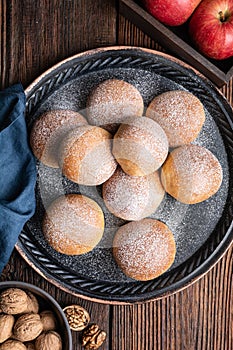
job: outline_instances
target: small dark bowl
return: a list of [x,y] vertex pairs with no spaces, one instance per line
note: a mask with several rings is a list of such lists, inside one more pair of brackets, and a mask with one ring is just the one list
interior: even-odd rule
[[53,297],[43,290],[31,284],[18,281],[9,281],[5,282],[0,282],[0,294],[4,290],[10,288],[19,288],[26,291],[29,291],[34,294],[38,300],[40,309],[40,311],[46,310],[45,309],[53,311],[56,316],[57,321],[58,325],[58,332],[61,336],[62,340],[62,350],[72,350],[72,340],[71,331],[68,322],[64,313],[60,306]]

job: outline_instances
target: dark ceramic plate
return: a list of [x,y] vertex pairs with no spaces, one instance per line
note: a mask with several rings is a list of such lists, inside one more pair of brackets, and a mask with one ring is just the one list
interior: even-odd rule
[[[202,76],[184,63],[164,54],[146,49],[126,47],[112,47],[114,48],[98,49],[74,56],[60,63],[46,72],[26,89],[27,99],[26,118],[29,130],[35,119],[44,111],[56,108],[64,108],[76,110],[85,113],[86,100],[89,93],[99,82],[113,77],[125,80],[136,86],[141,93],[146,107],[153,97],[167,90],[180,89],[190,91],[202,101],[206,115],[206,121],[195,143],[205,146],[217,156],[223,168],[223,180],[220,190],[208,200],[199,204],[189,206],[179,203],[167,195],[156,212],[151,217],[164,221],[174,233],[177,247],[176,259],[172,267],[160,277],[147,282],[138,282],[126,277],[117,266],[112,256],[111,244],[115,229],[125,222],[108,213],[101,197],[101,188],[80,186],[69,181],[61,175],[60,171],[44,166],[38,162],[38,178],[36,190],[37,208],[35,215],[26,224],[17,244],[17,248],[30,265],[51,282],[70,293],[101,302],[116,303],[126,303],[141,302],[161,298],[185,287],[199,278],[211,268],[220,258],[230,245],[232,240],[233,192],[233,115],[232,110],[226,100],[214,86]],[[101,242],[92,252],[79,256],[68,256],[55,252],[44,240],[41,228],[41,223],[45,208],[53,199],[65,193],[83,193],[94,199],[102,206],[105,217],[105,233]]]

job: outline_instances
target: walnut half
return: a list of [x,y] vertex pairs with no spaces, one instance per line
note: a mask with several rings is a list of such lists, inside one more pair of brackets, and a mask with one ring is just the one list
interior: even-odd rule
[[82,346],[84,346],[86,350],[95,350],[99,348],[102,345],[106,338],[106,334],[104,331],[100,330],[99,326],[96,324],[91,324],[83,331],[82,338]]
[[87,326],[90,321],[90,316],[86,309],[85,309],[79,305],[68,305],[70,306],[66,306],[63,310],[65,314],[71,330],[77,331],[81,331],[82,330]]

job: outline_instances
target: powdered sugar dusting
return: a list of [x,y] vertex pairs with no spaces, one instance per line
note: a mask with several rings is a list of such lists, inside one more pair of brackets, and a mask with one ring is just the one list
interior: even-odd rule
[[[167,137],[163,129],[155,122],[152,119],[144,117],[139,117],[137,118],[127,118],[120,126],[114,137],[113,146],[113,153],[125,172],[131,175],[147,175],[157,170],[162,165],[166,158],[168,153],[168,142]],[[129,161],[134,164],[134,168],[132,170],[129,165],[126,167],[125,161]]]
[[[70,181],[65,177],[61,175],[58,169],[53,169],[39,164],[39,180],[37,188],[37,210],[35,215],[28,225],[39,247],[49,255],[53,260],[66,269],[85,277],[96,280],[115,281],[120,283],[133,281],[119,269],[112,256],[112,241],[117,228],[125,223],[124,219],[117,218],[108,211],[101,198],[101,187],[81,186]],[[206,119],[200,133],[194,143],[207,147],[218,159],[223,169],[223,181],[217,194],[206,201],[195,205],[185,205],[166,195],[158,208],[151,216],[166,223],[175,236],[177,252],[172,268],[180,265],[195,253],[209,237],[221,217],[228,193],[228,164],[226,151],[221,135],[215,122],[218,118],[205,102],[204,97],[202,101],[205,108]],[[49,203],[58,196],[65,193],[81,193],[88,195],[99,203],[104,212],[105,220],[105,231],[102,240],[92,252],[76,257],[63,255],[56,252],[47,244],[41,232],[41,220],[44,214],[43,203]],[[137,88],[143,98],[145,107],[147,107],[154,97],[166,91],[173,90],[182,90],[186,91],[185,87],[165,77],[157,74],[154,69],[149,70],[138,68],[134,69],[125,67],[114,69],[103,69],[99,71],[82,74],[61,87],[45,98],[29,118],[29,125],[43,112],[53,109],[70,109],[77,111],[86,116],[86,101],[92,90],[105,80],[113,78],[125,80]]]
[[53,201],[46,211],[46,215],[43,224],[43,232],[48,240],[52,242],[53,247],[56,249],[64,244],[68,245],[72,248],[72,244],[80,245],[80,251],[84,247],[93,247],[99,242],[102,236],[104,228],[104,217],[101,209],[95,202],[84,196],[73,194],[62,196]]
[[125,273],[133,278],[145,280],[157,277],[165,271],[171,265],[174,260],[175,254],[175,242],[172,234],[168,227],[162,223],[151,219],[146,219],[136,222],[132,222],[121,227],[117,232],[113,242],[114,252],[114,256]]
[[115,123],[119,123],[127,117],[133,116],[134,117],[141,116],[144,109],[144,105],[142,97],[139,91],[131,84],[123,80],[115,79],[108,79],[99,84],[96,88],[92,90],[87,100],[87,115],[89,123],[94,125],[105,126],[109,124]]
[[110,179],[103,184],[103,196],[105,204],[110,212],[117,216],[126,220],[139,220],[153,213],[162,201],[164,194],[164,190],[160,182],[158,174],[155,173],[147,176],[139,176],[132,177],[123,172],[120,167],[119,167]]
[[162,181],[166,191],[177,199],[184,203],[191,204],[203,201],[216,193],[220,186],[222,181],[222,171],[221,166],[216,157],[207,149],[201,146],[192,144],[188,145],[182,146],[172,151],[162,169]]
[[52,167],[58,168],[58,152],[59,146],[66,134],[71,130],[76,127],[87,124],[86,119],[82,115],[77,112],[70,110],[52,110],[41,114],[34,124],[31,131],[30,136],[30,142],[34,155],[39,159],[45,164]]
[[73,181],[85,185],[99,185],[108,179],[113,173],[116,168],[117,164],[111,152],[111,135],[105,130],[101,128],[92,126],[84,126],[72,131],[64,141],[61,147],[61,152],[60,163],[62,168],[63,174]]
[[192,94],[185,91],[177,90],[175,91],[169,91],[155,97],[150,104],[146,112],[146,116],[151,118],[160,124],[166,133],[171,147],[175,147],[189,143],[195,140],[203,125],[205,120],[204,108],[200,100]]

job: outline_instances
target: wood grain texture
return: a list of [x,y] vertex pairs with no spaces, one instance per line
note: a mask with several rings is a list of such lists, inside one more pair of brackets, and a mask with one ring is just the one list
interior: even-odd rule
[[[214,268],[197,282],[186,289],[167,298],[147,304],[136,306],[126,306],[121,309],[114,307],[113,338],[118,336],[119,332],[119,323],[124,330],[122,333],[122,337],[113,349],[118,349],[118,344],[121,344],[120,349],[155,350],[219,350],[232,349],[233,343],[233,311],[232,307],[233,293],[232,260],[233,248],[230,249]],[[123,17],[119,16],[119,25],[118,42],[120,45],[139,46],[161,50],[159,46],[139,29]],[[232,80],[226,85],[221,90],[232,106],[233,91]],[[123,314],[127,315],[125,323]]]
[[178,350],[205,350],[210,349],[219,350],[232,349],[232,327],[233,323],[232,314],[232,300],[233,296],[232,287],[232,249],[230,249],[217,265],[205,276],[200,280],[183,291],[163,299],[145,304],[130,306],[114,307],[113,318],[113,338],[118,339],[114,345],[112,350],[123,349],[152,350],[168,350],[173,349]]
[[167,51],[171,53],[175,56],[180,57],[205,75],[213,81],[217,86],[221,86],[228,81],[232,74],[233,69],[232,64],[232,60],[225,61],[223,66],[221,61],[212,61],[208,59],[195,49],[190,40],[188,33],[188,28],[187,23],[181,26],[177,26],[169,27],[164,25],[158,21],[149,13],[145,10],[145,6],[143,6],[143,1],[137,0],[119,0],[119,8],[120,14],[124,15],[126,18],[137,26],[145,33],[165,47]]
[[63,59],[79,52],[89,49],[101,46],[113,45],[116,40],[116,12],[114,0],[99,0],[95,1],[87,0],[74,1],[66,0],[54,0],[50,1],[44,0],[23,0],[25,1],[13,0],[9,1],[1,0],[1,26],[2,30],[1,45],[1,65],[2,69],[1,82],[1,87],[17,82],[19,79],[25,87],[44,71]]
[[[232,264],[233,247],[222,258],[215,267],[197,282],[186,289],[169,297],[153,302],[137,305],[110,306],[87,301],[67,293],[56,287],[30,268],[18,253],[14,251],[8,264],[0,277],[0,281],[11,280],[19,280],[35,284],[50,293],[63,307],[70,304],[77,303],[86,308],[91,316],[91,321],[99,324],[108,334],[107,340],[100,350],[233,350],[233,311],[232,307],[233,293]],[[0,84],[2,88],[19,81],[26,87],[39,75],[54,64],[65,58],[82,51],[102,46],[119,45],[139,46],[164,51],[158,44],[127,20],[118,14],[118,2],[113,0],[13,0],[0,0],[0,26],[1,30],[0,41]],[[231,79],[221,90],[231,104],[233,103],[233,83]],[[79,350],[83,349],[80,344],[80,333],[73,332],[73,350]]]

